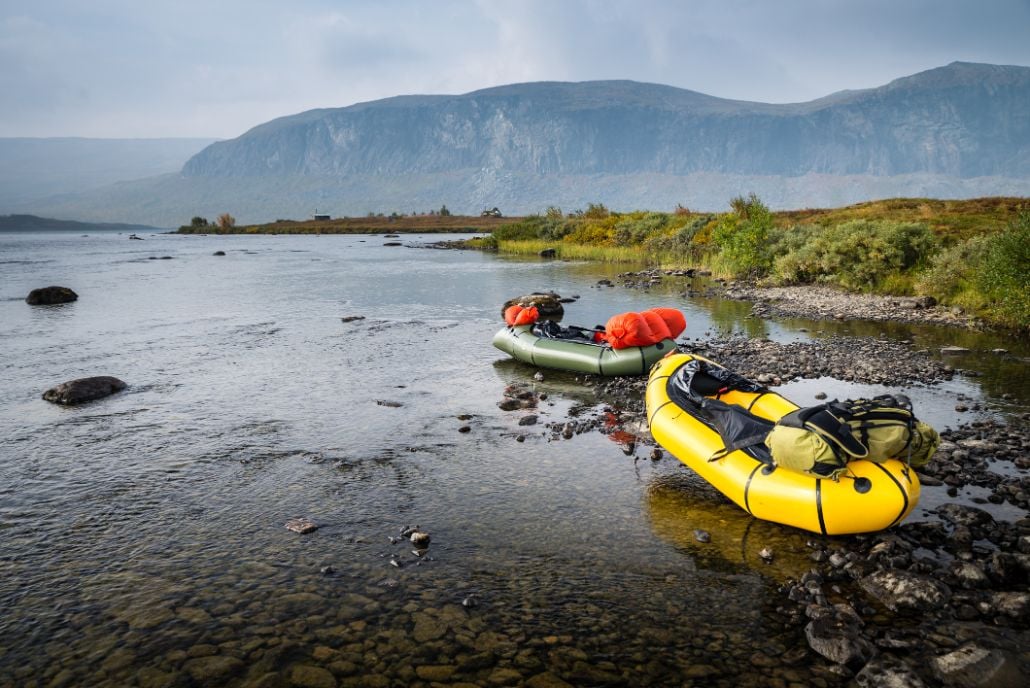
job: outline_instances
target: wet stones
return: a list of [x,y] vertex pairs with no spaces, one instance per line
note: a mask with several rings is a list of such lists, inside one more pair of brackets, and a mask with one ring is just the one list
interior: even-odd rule
[[930,383],[950,379],[954,375],[941,363],[931,358],[924,352],[914,351],[910,344],[877,338],[838,336],[816,342],[800,342],[782,343],[738,336],[722,339],[712,339],[687,348],[694,352],[712,358],[728,368],[764,384],[776,385],[793,379],[827,377],[869,384],[895,385],[916,382]]
[[213,655],[190,659],[184,664],[184,668],[193,680],[202,685],[221,685],[244,668],[244,663],[239,659],[229,656]]
[[[537,408],[541,397],[528,383],[516,383],[506,387],[503,394],[504,398],[497,404],[501,410],[510,411],[521,409],[533,409]],[[532,424],[536,420],[525,424]]]
[[28,305],[55,305],[73,302],[78,299],[78,295],[70,288],[59,286],[50,286],[46,287],[34,289],[28,294],[25,300]]
[[932,297],[917,297],[913,298],[851,293],[821,286],[759,287],[753,284],[737,282],[727,286],[722,295],[726,298],[758,302],[762,304],[760,316],[780,315],[829,320],[842,320],[859,319],[863,320],[972,325],[976,323],[960,311],[939,307]]
[[126,388],[126,383],[119,379],[111,376],[96,376],[94,377],[81,378],[62,383],[45,391],[42,396],[43,400],[62,405],[76,405],[108,396]]

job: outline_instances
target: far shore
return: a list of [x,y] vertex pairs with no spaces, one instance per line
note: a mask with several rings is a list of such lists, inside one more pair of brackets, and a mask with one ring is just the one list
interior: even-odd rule
[[362,217],[351,217],[311,220],[279,220],[269,223],[220,227],[216,224],[198,225],[187,225],[179,228],[175,233],[186,234],[416,234],[441,233],[486,233],[504,225],[523,220],[523,217],[483,216],[433,215],[390,216],[382,215]]

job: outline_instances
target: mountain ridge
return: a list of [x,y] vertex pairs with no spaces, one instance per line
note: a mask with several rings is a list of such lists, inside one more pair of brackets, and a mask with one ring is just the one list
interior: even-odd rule
[[316,209],[336,215],[424,211],[446,204],[454,213],[471,214],[496,206],[508,215],[540,212],[552,204],[573,210],[600,201],[615,209],[672,209],[678,204],[705,210],[722,209],[732,196],[756,192],[773,208],[826,207],[897,196],[951,198],[1030,195],[1030,67],[955,62],[867,89],[839,91],[808,102],[772,104],[725,99],[670,86],[625,80],[508,84],[455,95],[403,95],[336,108],[323,108],[269,120],[230,140],[214,142],[188,159],[177,172],[0,208],[55,217],[143,222],[165,226],[182,224],[192,216],[229,212],[245,223],[307,217]]
[[487,168],[534,174],[720,173],[789,176],[811,173],[891,175],[925,173],[958,176],[1030,176],[1030,68],[954,63],[872,88],[830,95],[807,103],[773,104],[729,100],[664,85],[621,80],[580,82],[538,82],[500,86],[454,96],[401,96],[339,108],[313,110],[261,124],[235,139],[211,144],[183,166],[184,176],[224,176],[392,174]]

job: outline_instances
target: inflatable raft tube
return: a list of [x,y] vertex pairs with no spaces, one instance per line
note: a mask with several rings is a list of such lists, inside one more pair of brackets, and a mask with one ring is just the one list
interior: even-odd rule
[[[717,366],[707,359],[689,354],[673,354],[661,360],[650,372],[645,398],[651,432],[659,444],[743,509],[755,517],[827,535],[840,535],[879,531],[896,525],[911,513],[920,498],[920,484],[914,470],[898,459],[879,463],[863,460],[848,462],[848,474],[837,481],[778,467],[755,458],[739,449],[713,462],[708,459],[725,447],[720,435],[697,417],[694,410],[682,407],[668,394],[668,382],[678,369],[695,358]],[[774,392],[749,393],[733,390],[717,397],[723,402],[740,406],[761,417],[774,421],[799,407]]]
[[676,349],[676,343],[669,338],[650,346],[614,349],[607,345],[541,337],[533,333],[531,325],[504,327],[493,337],[493,345],[518,360],[540,367],[564,370],[573,372],[612,376],[645,375],[655,362]]

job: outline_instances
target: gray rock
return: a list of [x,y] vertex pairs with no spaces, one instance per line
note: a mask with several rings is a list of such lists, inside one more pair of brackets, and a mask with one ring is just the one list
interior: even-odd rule
[[954,503],[947,503],[937,508],[937,512],[944,520],[949,522],[956,526],[977,527],[982,527],[994,525],[994,519],[991,514],[984,510],[976,507]]
[[226,255],[225,251],[220,250],[213,253],[213,256],[224,256]]
[[969,353],[971,351],[967,348],[956,346],[948,346],[946,347],[942,347],[940,351],[942,355],[953,355]]
[[858,674],[854,677],[854,681],[862,688],[925,688],[926,684],[912,668],[898,658],[886,654],[877,656],[868,662]]
[[842,615],[828,614],[811,620],[805,627],[805,635],[809,645],[814,651],[829,660],[839,664],[857,664],[866,662],[873,655],[873,645],[860,635],[858,626]]
[[55,286],[50,286],[42,288],[33,289],[26,298],[26,302],[30,305],[53,305],[67,303],[77,300],[78,296],[74,291],[67,287]]
[[[960,688],[977,688],[982,686],[1025,685],[1020,679],[1018,668],[1001,651],[985,648],[974,642],[965,645],[949,653],[932,659],[930,663],[933,673],[946,686],[954,686]],[[1006,676],[1015,680],[1005,680]]]
[[962,588],[980,588],[985,587],[990,583],[989,579],[980,566],[972,562],[956,560],[951,563],[951,572],[959,583]]
[[998,614],[1010,617],[1014,619],[1027,619],[1030,615],[1030,593],[1024,592],[995,592],[991,597],[991,605],[994,611]]
[[126,388],[126,383],[114,377],[108,376],[94,376],[96,377],[81,378],[62,383],[44,392],[41,398],[51,402],[64,405],[74,405],[102,398],[113,394]]
[[556,257],[556,249],[552,248],[545,248],[539,252],[539,256],[545,258],[552,258]]
[[521,418],[518,422],[518,425],[522,426],[526,426],[535,425],[538,421],[538,416],[534,414],[530,414]]
[[939,607],[951,598],[951,590],[944,584],[924,576],[903,571],[877,571],[860,580],[861,587],[870,595],[895,612],[920,612]]

